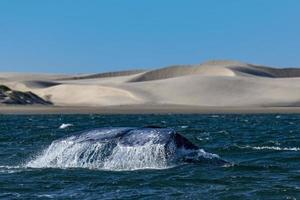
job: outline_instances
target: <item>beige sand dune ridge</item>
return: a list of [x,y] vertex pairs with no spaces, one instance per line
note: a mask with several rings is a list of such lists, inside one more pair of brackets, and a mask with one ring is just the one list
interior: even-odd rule
[[57,74],[2,73],[0,73],[0,84],[6,85],[15,90],[27,91],[31,91],[43,98],[49,100],[59,106],[102,106],[125,105],[162,105],[167,104],[197,106],[222,106],[239,107],[243,106],[252,107],[300,106],[300,69],[296,68],[274,68],[263,66],[250,64],[234,61],[210,61],[201,64],[191,65],[176,65],[147,71],[143,70],[133,70],[122,72],[111,72],[100,74],[69,75]]

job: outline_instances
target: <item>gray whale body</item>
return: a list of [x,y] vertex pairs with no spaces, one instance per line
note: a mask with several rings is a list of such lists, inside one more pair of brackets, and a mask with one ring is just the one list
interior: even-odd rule
[[180,159],[185,162],[193,163],[206,162],[222,165],[227,164],[228,162],[219,158],[217,155],[207,153],[208,157],[205,156],[201,157],[195,155],[199,152],[196,150],[201,150],[200,148],[191,142],[186,138],[171,128],[167,128],[155,127],[149,126],[151,127],[134,128],[130,127],[104,128],[94,129],[87,132],[82,132],[77,138],[82,142],[86,141],[103,142],[108,142],[112,144],[119,144],[123,146],[133,147],[138,146],[143,146],[151,142],[154,145],[162,145],[167,153],[165,156],[168,157],[174,150],[170,146],[174,145],[176,151],[177,150],[184,150],[185,154]]
[[113,128],[102,128],[85,131],[80,132],[72,136],[53,141],[51,145],[26,165],[29,167],[40,168],[45,167],[64,168],[75,167],[92,168],[110,170],[130,170],[150,168],[167,168],[184,162],[191,163],[207,163],[217,165],[224,165],[228,163],[218,156],[218,155],[206,152],[191,142],[173,129],[169,128],[147,127],[140,128],[128,127],[121,127]]
[[[106,128],[94,129],[87,132],[82,132],[83,135],[79,135],[78,138],[81,138],[81,141],[97,141],[103,142],[112,141],[110,142],[116,141],[125,146],[139,146],[144,145],[147,143],[152,142],[155,144],[167,145],[172,142],[175,142],[177,148],[182,148],[194,150],[200,149],[199,148],[174,130],[169,128],[153,128],[149,127],[137,128],[132,128],[122,127],[120,128]],[[85,134],[85,138],[81,137]]]

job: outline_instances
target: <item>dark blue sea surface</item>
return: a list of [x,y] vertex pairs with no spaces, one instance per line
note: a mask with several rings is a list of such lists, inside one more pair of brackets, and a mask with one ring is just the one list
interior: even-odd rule
[[[0,115],[0,199],[156,199],[286,199],[300,199],[300,115],[271,115]],[[104,127],[142,127],[148,125],[155,125],[174,129],[207,152],[216,154],[232,164],[224,166],[196,163],[183,163],[165,168],[155,169],[120,170],[96,168],[70,167],[31,167],[31,163],[56,140],[77,134],[81,131]],[[59,128],[63,124],[72,124],[72,126],[63,126]]]

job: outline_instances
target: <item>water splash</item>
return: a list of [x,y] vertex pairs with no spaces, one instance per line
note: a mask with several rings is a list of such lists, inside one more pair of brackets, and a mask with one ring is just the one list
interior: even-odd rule
[[170,164],[171,160],[167,159],[167,154],[164,146],[159,144],[154,144],[150,142],[142,146],[124,146],[120,144],[115,145],[111,143],[91,142],[75,142],[72,138],[53,142],[44,152],[35,159],[32,160],[25,166],[33,168],[68,168],[75,167],[95,169],[114,170],[132,170],[148,168],[159,169],[168,168]]
[[63,129],[67,128],[71,126],[73,126],[73,124],[69,123],[64,123],[60,125],[59,128],[59,129]]
[[[35,168],[83,168],[109,170],[115,170],[113,171],[124,170],[151,169],[165,169],[186,161],[200,162],[204,160],[218,160],[224,162],[215,154],[208,153],[201,149],[192,149],[178,148],[174,139],[163,143],[162,140],[166,138],[166,134],[172,134],[172,132],[166,132],[164,136],[158,131],[148,130],[148,133],[143,137],[147,139],[145,143],[142,142],[140,136],[145,134],[146,132],[132,131],[135,135],[129,135],[130,139],[138,140],[127,146],[128,139],[121,140],[118,136],[123,131],[127,131],[132,129],[122,129],[105,129],[89,131],[79,136],[73,136],[52,142],[52,144],[33,159],[26,164],[26,167]],[[113,139],[107,136],[113,137]]]
[[149,168],[150,169],[162,169],[167,168],[171,165],[171,161],[166,158],[167,153],[163,145],[158,144],[158,145],[154,144],[150,142],[145,145],[141,146],[133,147],[123,146],[118,144],[114,149],[110,157],[104,162],[103,169],[112,170],[128,170],[145,169]]

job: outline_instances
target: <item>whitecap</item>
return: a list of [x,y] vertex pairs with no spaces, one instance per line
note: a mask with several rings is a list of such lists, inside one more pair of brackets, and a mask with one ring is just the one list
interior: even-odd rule
[[0,173],[4,173],[8,174],[20,172],[24,170],[24,167],[22,166],[15,166],[1,165],[0,168]]
[[63,129],[67,128],[71,126],[73,126],[73,124],[69,123],[64,123],[60,125],[59,128],[59,129]]
[[199,141],[210,140],[210,138],[208,137],[202,137],[198,136],[195,138]]
[[270,146],[246,146],[241,148],[248,148],[256,150],[269,150],[284,151],[300,151],[300,148],[298,147],[286,147]]
[[54,198],[54,195],[48,194],[42,194],[38,195],[35,195],[39,198],[52,198],[50,199]]

